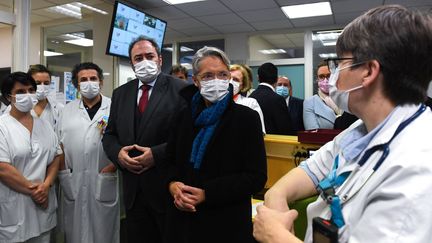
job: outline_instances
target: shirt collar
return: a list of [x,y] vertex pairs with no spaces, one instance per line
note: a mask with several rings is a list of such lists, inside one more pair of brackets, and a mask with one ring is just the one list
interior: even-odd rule
[[275,88],[271,85],[267,83],[261,82],[263,83],[258,84],[261,85],[266,86],[272,89],[273,91],[274,92],[275,92]]
[[341,140],[340,145],[342,149],[342,152],[347,162],[348,161],[352,161],[362,153],[370,143],[377,133],[383,128],[393,115],[397,109],[396,107],[378,126],[368,133],[366,127],[364,123],[356,127],[345,135]]
[[[156,79],[149,83],[146,83],[146,85],[148,85],[152,87],[154,86],[157,79],[156,77]],[[138,89],[141,89],[141,86],[145,84],[139,80],[138,81]]]

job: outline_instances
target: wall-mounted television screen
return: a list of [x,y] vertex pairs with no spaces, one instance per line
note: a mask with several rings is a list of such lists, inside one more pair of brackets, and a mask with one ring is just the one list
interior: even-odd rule
[[128,50],[129,44],[136,38],[141,35],[153,39],[158,44],[159,48],[162,48],[167,23],[165,21],[149,15],[144,12],[120,2],[116,1],[115,3],[109,38],[107,46],[106,54],[129,58]]

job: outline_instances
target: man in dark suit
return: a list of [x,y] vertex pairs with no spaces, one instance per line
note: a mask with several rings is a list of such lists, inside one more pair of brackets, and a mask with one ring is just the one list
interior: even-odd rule
[[275,85],[277,81],[278,72],[277,68],[274,64],[270,63],[265,63],[259,67],[258,72],[258,78],[260,83],[256,90],[250,95],[251,98],[255,98],[258,102],[261,108],[263,113],[266,132],[270,134],[293,135],[294,133],[291,126],[291,123],[287,107],[284,98],[280,96],[275,93]]
[[110,116],[103,140],[104,149],[109,157],[123,173],[123,184],[124,202],[126,210],[126,229],[128,242],[162,242],[167,191],[162,180],[163,170],[162,161],[164,160],[166,143],[175,114],[180,108],[182,101],[179,95],[179,90],[187,85],[182,81],[160,72],[162,61],[160,50],[154,40],[140,37],[130,44],[129,51],[130,61],[137,78],[115,89],[113,93]]
[[290,80],[286,76],[282,76],[278,78],[276,89],[276,93],[280,95],[285,99],[288,109],[291,121],[292,128],[295,134],[299,131],[304,130],[303,117],[303,99],[292,96],[292,85]]

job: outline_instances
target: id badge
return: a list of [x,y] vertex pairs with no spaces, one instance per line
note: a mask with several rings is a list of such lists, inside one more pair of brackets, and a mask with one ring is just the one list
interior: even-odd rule
[[313,243],[338,243],[338,230],[337,226],[332,223],[331,221],[323,219],[324,218],[319,217],[315,217],[312,222],[313,232]]

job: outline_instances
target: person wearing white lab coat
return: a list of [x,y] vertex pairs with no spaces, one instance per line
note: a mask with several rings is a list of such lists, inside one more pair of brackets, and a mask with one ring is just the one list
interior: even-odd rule
[[233,98],[235,103],[243,105],[248,107],[256,111],[259,115],[263,134],[267,134],[266,133],[264,122],[264,118],[263,113],[256,99],[244,96],[240,93],[244,93],[250,88],[247,84],[252,82],[249,80],[249,76],[248,72],[246,68],[238,64],[230,65],[230,71],[232,78],[230,82],[233,86]]
[[[55,129],[64,105],[56,101],[54,97],[50,96],[49,95],[51,80],[51,73],[45,66],[40,64],[31,65],[27,73],[32,76],[35,81],[37,85],[36,95],[38,102],[31,111],[31,114],[36,117],[38,117],[49,122],[50,125]],[[9,105],[4,112],[9,112],[11,108]]]
[[36,93],[38,102],[35,106],[32,111],[32,115],[35,115],[41,118],[46,120],[55,128],[60,116],[62,110],[64,105],[56,101],[55,101],[54,97],[49,96],[50,87],[51,83],[51,73],[44,65],[38,64],[36,65],[31,65],[27,73],[31,75],[35,81],[37,85],[37,89]]
[[56,226],[56,216],[57,200],[55,196],[55,188],[54,181],[57,174],[59,163],[59,156],[62,152],[55,132],[46,121],[32,116],[29,112],[37,102],[35,93],[37,85],[30,75],[22,72],[16,72],[9,75],[4,81],[1,89],[2,95],[12,103],[11,111],[0,117],[0,242],[25,242],[48,243],[50,239],[50,230]]
[[60,164],[59,178],[63,193],[62,202],[64,217],[63,221],[66,239],[66,243],[77,243],[81,242],[92,243],[119,243],[120,220],[119,211],[119,196],[118,177],[115,166],[110,162],[102,148],[101,139],[109,116],[111,100],[99,93],[103,80],[102,70],[95,63],[82,63],[75,66],[72,72],[73,83],[80,92],[82,99],[75,100],[67,104],[64,109],[58,126],[59,138],[64,150],[64,163]]
[[429,140],[432,135],[432,111],[423,104],[429,82],[432,78],[432,44],[432,31],[431,18],[397,5],[386,5],[370,10],[347,25],[338,39],[336,47],[338,57],[327,61],[331,71],[330,84],[330,94],[337,105],[346,112],[349,112],[361,118],[346,130],[321,148],[310,158],[281,178],[265,195],[265,206],[259,208],[254,224],[254,237],[261,242],[302,242],[290,232],[298,212],[289,209],[286,203],[318,194],[322,195],[307,208],[308,226],[304,242],[314,242],[320,231],[314,228],[311,222],[313,218],[320,217],[319,221],[335,229],[336,234],[328,231],[320,236],[330,241],[325,235],[333,235],[338,242],[430,242],[432,235],[430,228],[432,224],[431,190],[432,186],[432,147]]

